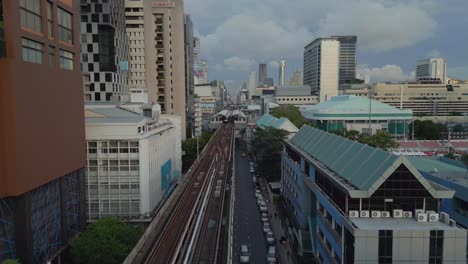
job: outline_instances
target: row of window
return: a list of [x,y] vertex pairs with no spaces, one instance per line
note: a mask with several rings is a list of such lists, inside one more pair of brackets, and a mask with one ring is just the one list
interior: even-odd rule
[[[333,257],[336,262],[337,263],[341,263],[341,261],[340,254],[334,251],[332,246],[330,242],[328,241],[324,235],[323,231],[319,228],[318,234],[320,239],[324,245],[325,245],[328,250],[330,255]],[[323,256],[321,259],[321,260],[323,264]]]
[[[22,54],[23,60],[27,62],[39,64],[43,64],[44,50],[44,44],[28,39],[22,37]],[[73,70],[74,60],[73,53],[60,49],[59,50],[59,67],[63,69],[69,70]],[[55,47],[51,46],[48,46],[48,57],[50,66],[55,66]]]
[[[43,32],[42,25],[42,17],[41,0],[20,0],[20,13],[21,25],[31,30],[39,33]],[[68,43],[73,44],[72,14],[57,6],[57,12],[58,40]],[[47,30],[49,38],[54,38],[54,20],[52,2],[47,1],[46,9],[47,17]]]
[[298,98],[277,98],[278,101],[315,101],[318,99],[314,98],[310,98],[312,97],[304,98],[300,97]]

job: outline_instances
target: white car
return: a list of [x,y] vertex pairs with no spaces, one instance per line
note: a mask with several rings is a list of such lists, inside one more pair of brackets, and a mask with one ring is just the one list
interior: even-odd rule
[[271,228],[269,222],[264,222],[263,225],[263,229],[264,233],[266,233],[271,232]]
[[263,205],[260,205],[259,208],[260,212],[265,213],[267,212],[267,207]]
[[267,257],[267,263],[276,263],[276,250],[275,246],[270,246],[268,250]]
[[274,245],[275,241],[275,239],[273,234],[274,233],[270,231],[266,233],[266,240],[269,245]]
[[240,255],[240,263],[249,263],[250,261],[250,254],[248,250],[248,246],[247,245],[243,245],[241,246]]

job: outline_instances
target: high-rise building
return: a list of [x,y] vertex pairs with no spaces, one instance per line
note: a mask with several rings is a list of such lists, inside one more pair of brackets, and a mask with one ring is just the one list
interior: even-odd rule
[[21,263],[59,263],[56,256],[68,244],[69,240],[82,231],[86,222],[85,218],[84,169],[86,159],[84,118],[83,111],[83,85],[80,67],[79,23],[80,1],[48,1],[44,0],[12,1],[0,0],[0,7],[0,258],[0,262],[6,259],[19,259]]
[[279,79],[278,86],[285,86],[285,58],[283,57],[281,57],[279,65]]
[[185,38],[185,87],[186,107],[187,111],[186,116],[186,123],[187,135],[193,134],[194,112],[195,112],[194,105],[194,46],[193,25],[191,17],[188,13],[185,16],[184,30]]
[[296,70],[293,75],[289,81],[289,85],[292,86],[302,86],[303,82],[302,72],[300,70]]
[[126,34],[125,25],[124,0],[106,1],[85,0],[81,2],[81,67],[83,75],[84,87],[84,97],[86,102],[126,102],[130,100],[130,95],[128,85],[128,64],[130,59],[128,38]]
[[266,80],[267,76],[267,65],[265,64],[259,64],[259,85],[265,85]]
[[248,87],[249,95],[249,99],[251,99],[256,93],[257,82],[256,73],[257,72],[253,71],[249,73]]
[[446,75],[447,65],[445,59],[441,58],[429,58],[431,59],[422,60],[417,62],[416,73],[416,81],[425,81],[434,80],[439,81],[444,84],[447,83],[447,79]]
[[[131,59],[131,80],[139,81],[139,87],[144,86],[148,93],[148,103],[161,105],[161,110],[163,114],[173,114],[180,115],[182,120],[186,120],[185,81],[184,22],[184,9],[182,0],[177,0],[165,2],[157,2],[149,0],[138,0],[134,1],[126,0],[126,21],[127,33],[130,39]],[[186,129],[186,125],[183,121],[182,138],[185,139]]]
[[208,63],[207,61],[202,59],[201,54],[200,40],[197,36],[193,38],[194,52],[194,74],[195,84],[207,84],[209,83],[208,74]]
[[356,78],[356,48],[357,36],[331,36],[336,39],[340,42],[340,53],[339,76],[339,84],[345,84],[349,83]]
[[311,86],[313,92],[318,93],[320,102],[324,102],[328,100],[332,97],[338,95],[339,77],[340,49],[340,42],[335,38],[319,38],[308,44],[304,49],[304,71],[303,84]]

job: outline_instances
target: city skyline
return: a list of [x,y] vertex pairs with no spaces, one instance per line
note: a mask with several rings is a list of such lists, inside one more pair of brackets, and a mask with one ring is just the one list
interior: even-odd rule
[[[401,81],[414,79],[414,71],[417,61],[434,57],[444,57],[448,65],[447,74],[453,78],[468,79],[468,68],[462,45],[447,40],[463,28],[462,12],[468,3],[457,0],[449,6],[440,1],[413,2],[407,1],[397,1],[386,3],[367,0],[358,3],[342,1],[316,1],[312,2],[303,0],[294,5],[276,0],[266,5],[264,0],[249,4],[245,1],[238,1],[233,4],[204,0],[198,1],[186,0],[186,11],[192,14],[195,26],[195,33],[201,40],[205,56],[212,66],[210,73],[212,79],[224,79],[229,87],[235,88],[240,87],[246,73],[258,69],[259,62],[268,64],[268,76],[276,76],[278,71],[278,57],[284,56],[291,67],[287,67],[286,72],[287,79],[292,75],[295,69],[302,68],[302,55],[304,47],[316,38],[334,35],[356,35],[358,39],[357,62],[357,73],[369,74],[372,82],[383,81]],[[206,16],[204,12],[208,8],[216,8],[217,14]],[[373,24],[372,29],[366,25],[377,17],[381,22]],[[398,21],[394,20],[394,13],[399,13],[401,17]],[[266,48],[261,43],[276,43]],[[352,19],[357,16],[362,18],[358,20]],[[382,34],[382,32],[392,32],[392,34]]]

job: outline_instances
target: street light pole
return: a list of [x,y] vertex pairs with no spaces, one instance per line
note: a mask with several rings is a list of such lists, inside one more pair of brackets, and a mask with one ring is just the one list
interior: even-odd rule
[[372,98],[372,94],[371,87],[369,87],[369,132],[368,130],[369,136],[372,136],[371,119],[371,115],[372,107],[371,109]]

